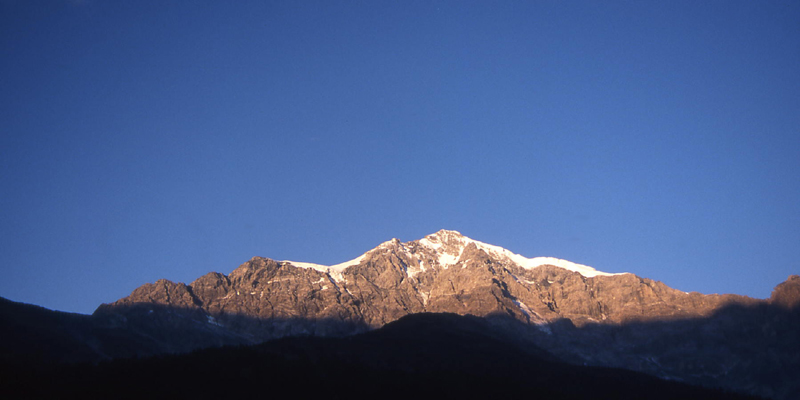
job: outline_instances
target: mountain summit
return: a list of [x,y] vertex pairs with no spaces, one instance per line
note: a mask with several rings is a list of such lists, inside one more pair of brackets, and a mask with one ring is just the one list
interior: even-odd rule
[[383,243],[376,248],[355,259],[332,266],[327,266],[303,262],[283,261],[299,267],[312,268],[330,274],[335,280],[342,280],[342,271],[353,265],[358,265],[370,253],[385,247],[397,246],[407,259],[415,261],[406,267],[407,273],[412,279],[416,274],[430,269],[441,268],[445,269],[460,262],[462,255],[469,245],[473,245],[487,254],[499,260],[527,269],[531,269],[546,265],[556,266],[572,271],[577,272],[586,277],[618,275],[598,271],[590,267],[551,257],[545,257],[527,258],[500,247],[484,243],[467,237],[456,231],[450,230],[441,230],[422,239],[402,244],[397,238]]

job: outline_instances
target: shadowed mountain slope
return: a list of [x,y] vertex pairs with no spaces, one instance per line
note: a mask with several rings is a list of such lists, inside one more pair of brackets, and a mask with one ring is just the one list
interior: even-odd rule
[[488,319],[450,314],[419,314],[405,317],[374,331],[344,338],[288,337],[255,346],[209,349],[187,354],[135,360],[117,360],[95,365],[80,365],[24,374],[14,371],[4,376],[13,377],[0,393],[32,398],[61,397],[137,399],[142,398],[164,399],[179,398],[205,399],[264,396],[322,397],[334,399],[469,398],[507,396],[531,398],[588,399],[745,399],[749,397],[659,379],[625,370],[571,365],[553,360],[543,350],[528,346],[526,351],[502,338],[507,335]]

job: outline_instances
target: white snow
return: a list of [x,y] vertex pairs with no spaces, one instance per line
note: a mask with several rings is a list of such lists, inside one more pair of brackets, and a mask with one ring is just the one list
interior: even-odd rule
[[416,275],[420,272],[421,272],[421,269],[413,269],[410,267],[408,267],[406,271],[408,277],[411,278],[415,278]]
[[458,260],[460,256],[460,253],[459,255],[455,255],[444,253],[439,253],[438,261],[440,265],[444,266],[445,267],[452,265],[454,265]]
[[531,319],[534,319],[533,314],[532,312],[527,305],[517,299],[512,300],[523,312],[527,316]]
[[538,329],[546,334],[551,335],[552,335],[552,331],[549,325],[545,322],[539,322],[535,323],[535,325]]
[[491,245],[476,241],[472,241],[477,246],[486,252],[502,258],[506,258],[518,265],[526,269],[533,269],[543,265],[551,265],[572,271],[577,272],[586,277],[592,277],[600,275],[606,276],[615,275],[615,274],[598,271],[591,267],[571,262],[566,260],[550,257],[541,257],[527,258],[500,247]]
[[[459,235],[451,237],[450,239],[454,239],[459,242],[459,250],[458,254],[452,254],[442,250],[442,240],[445,238],[441,238],[436,234],[426,236],[425,238],[419,240],[418,243],[433,250],[437,255],[439,265],[446,269],[457,262],[468,242],[461,239],[469,239]],[[457,233],[454,230],[449,232]]]
[[526,304],[522,302],[517,299],[513,299],[513,302],[520,308],[522,312],[528,316],[530,322],[536,325],[539,330],[547,334],[552,334],[552,331],[545,320],[536,312],[531,310]]
[[[468,244],[472,243],[492,256],[512,262],[525,269],[533,269],[543,265],[551,265],[579,273],[586,277],[618,275],[622,273],[608,273],[596,270],[592,267],[571,262],[566,260],[550,257],[542,257],[528,258],[510,251],[501,247],[492,245],[468,238],[455,231],[443,230],[427,236],[417,241],[419,245],[426,247],[436,254],[438,263],[445,269],[457,263]],[[344,282],[343,272],[348,267],[359,264],[365,258],[368,252],[356,258],[339,264],[327,266],[319,264],[286,260],[281,262],[297,267],[316,270],[327,274],[331,277],[334,284]],[[407,247],[396,238],[380,244],[377,249],[395,244],[400,244],[408,258],[417,260],[418,266],[408,266],[406,271],[408,276],[412,278],[426,269],[419,253],[413,255]],[[455,246],[445,250],[443,241]],[[269,283],[280,281],[276,280]]]
[[626,273],[610,273],[599,271],[591,267],[584,265],[571,262],[566,260],[550,257],[534,257],[536,258],[527,259],[527,265],[522,265],[524,268],[529,269],[535,268],[544,265],[552,265],[572,271],[577,272],[586,277],[620,275]]
[[412,256],[411,258],[416,260],[417,264],[416,266],[412,267],[413,266],[408,266],[406,271],[409,278],[415,278],[418,273],[424,272],[427,270],[421,258],[415,258]]
[[345,269],[350,266],[359,264],[365,256],[365,254],[351,260],[339,264],[328,266],[318,264],[285,260],[281,263],[287,263],[296,267],[308,269],[313,269],[330,275],[336,282],[341,282],[345,280],[342,274]]
[[426,293],[422,291],[419,291],[420,294],[423,299],[423,306],[427,306],[428,301],[429,297],[429,293]]
[[459,257],[448,254],[439,253],[443,240],[455,241],[459,243],[461,251],[470,243],[474,244],[479,248],[491,255],[509,260],[523,268],[528,269],[533,269],[543,265],[552,265],[572,271],[577,272],[586,277],[618,275],[622,273],[609,273],[598,271],[591,267],[552,257],[542,257],[528,258],[510,251],[501,247],[492,245],[475,240],[462,235],[456,231],[447,231],[443,230],[431,235],[429,235],[419,241],[420,244],[436,251],[439,255],[440,264],[445,265],[450,265],[455,264]]

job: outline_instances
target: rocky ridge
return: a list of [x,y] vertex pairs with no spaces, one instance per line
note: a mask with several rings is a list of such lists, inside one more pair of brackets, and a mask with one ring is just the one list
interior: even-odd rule
[[[115,309],[161,305],[182,310],[185,314],[219,326],[235,326],[256,341],[299,333],[323,335],[348,334],[342,326],[375,328],[409,314],[424,312],[449,312],[482,316],[504,314],[523,322],[543,326],[547,323],[566,318],[577,326],[595,322],[618,323],[686,317],[706,316],[725,303],[754,304],[757,300],[735,295],[706,295],[675,290],[659,282],[629,274],[609,274],[563,260],[542,257],[530,259],[512,253],[507,250],[470,239],[454,231],[443,230],[419,240],[403,243],[396,239],[383,243],[352,261],[333,267],[255,257],[227,275],[211,271],[188,285],[164,280],[138,287],[130,296],[100,307],[96,313],[113,313]],[[295,326],[238,326],[236,320],[242,317],[265,321],[296,319],[308,322],[302,329]]]

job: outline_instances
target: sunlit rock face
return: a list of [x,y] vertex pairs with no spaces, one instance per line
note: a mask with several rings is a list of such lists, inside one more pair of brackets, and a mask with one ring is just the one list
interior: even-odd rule
[[[544,258],[528,259],[501,248],[473,240],[454,231],[443,230],[419,240],[404,243],[395,239],[385,242],[350,262],[335,267],[255,257],[229,274],[209,273],[186,285],[163,280],[140,287],[129,296],[101,309],[106,313],[118,306],[154,303],[197,312],[223,326],[235,326],[258,341],[278,335],[295,333],[297,329],[273,329],[273,320],[295,319],[312,322],[302,329],[310,334],[337,334],[348,333],[332,328],[326,321],[347,322],[341,326],[375,328],[408,314],[424,312],[449,312],[481,316],[504,314],[526,323],[541,324],[566,318],[578,327],[591,322],[618,323],[708,315],[723,304],[755,302],[743,296],[684,293],[657,282],[630,274],[609,274],[563,260]],[[252,320],[250,327],[243,323],[243,319]]]
[[791,275],[786,281],[778,285],[773,291],[770,300],[771,303],[790,309],[797,308],[800,304],[800,276],[796,275]]
[[707,295],[681,292],[662,283],[627,273],[606,273],[587,266],[549,257],[527,258],[499,247],[473,240],[454,231],[443,230],[408,243],[392,239],[350,261],[331,266],[254,257],[227,275],[211,272],[186,285],[162,280],[137,288],[130,296],[98,308],[95,315],[159,340],[160,348],[184,351],[209,345],[255,343],[275,338],[294,335],[342,336],[377,328],[411,313],[446,312],[490,318],[516,335],[547,349],[556,357],[569,362],[632,369],[661,377],[781,398],[800,392],[800,384],[776,386],[769,382],[794,382],[790,374],[800,373],[800,314],[800,277],[794,275],[777,287],[768,301],[736,295]]

